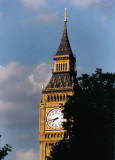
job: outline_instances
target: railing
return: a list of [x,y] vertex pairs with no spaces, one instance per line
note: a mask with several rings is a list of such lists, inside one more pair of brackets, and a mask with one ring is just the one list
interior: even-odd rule
[[53,69],[52,68],[52,72],[67,72],[71,70],[68,68],[66,69],[59,70]]

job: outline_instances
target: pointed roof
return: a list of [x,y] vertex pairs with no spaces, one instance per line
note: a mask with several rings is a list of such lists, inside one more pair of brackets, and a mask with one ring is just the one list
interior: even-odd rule
[[63,60],[70,60],[70,70],[64,71],[58,70],[60,71],[54,71],[52,72],[52,76],[49,82],[45,88],[44,90],[43,88],[43,93],[46,92],[57,92],[57,93],[61,91],[73,91],[74,89],[74,84],[77,84],[76,73],[75,69],[75,65],[76,59],[73,54],[71,48],[68,37],[67,30],[67,22],[66,18],[67,16],[66,11],[65,9],[65,13],[64,28],[62,38],[58,49],[55,55],[54,56],[54,60],[62,60],[62,64],[63,62]]
[[71,53],[72,52],[71,48],[68,37],[67,30],[66,21],[64,21],[64,29],[61,41],[58,49],[56,54],[57,56],[62,55],[67,55]]
[[67,21],[66,18],[67,16],[66,12],[66,8],[65,11],[65,15],[64,13],[65,18],[64,23],[64,28],[62,38],[58,49],[55,55],[56,56],[72,56],[70,57],[74,58],[74,55],[73,55],[71,47],[69,41],[67,30]]

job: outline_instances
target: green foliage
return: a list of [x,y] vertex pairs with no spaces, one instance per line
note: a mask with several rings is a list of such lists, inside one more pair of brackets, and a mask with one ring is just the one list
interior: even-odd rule
[[114,158],[114,136],[113,132],[114,124],[114,110],[115,100],[114,102],[115,96],[115,74],[109,73],[102,73],[102,69],[96,69],[95,73],[91,75],[85,74],[78,78],[78,82],[79,84],[76,88],[76,93],[71,98],[70,96],[68,102],[65,104],[63,112],[65,117],[68,120],[63,125],[66,131],[66,133],[63,140],[59,141],[52,149],[50,157],[47,159],[52,160],[71,160],[69,159],[76,160],[113,160]]
[[7,157],[7,155],[9,154],[7,153],[12,151],[12,149],[11,145],[7,144],[0,150],[0,160],[4,159],[6,155]]

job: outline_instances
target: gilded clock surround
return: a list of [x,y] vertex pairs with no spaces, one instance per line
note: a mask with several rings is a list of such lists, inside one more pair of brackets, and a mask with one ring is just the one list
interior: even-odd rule
[[48,158],[46,157],[50,155],[50,151],[53,143],[55,145],[56,142],[60,140],[64,137],[64,132],[63,127],[56,129],[51,128],[47,123],[47,116],[49,112],[53,109],[57,108],[61,108],[61,110],[64,104],[65,104],[67,100],[67,96],[71,96],[73,95],[75,90],[75,86],[77,85],[76,73],[75,69],[75,65],[76,59],[73,54],[71,49],[69,41],[67,32],[67,28],[66,23],[67,23],[66,16],[67,18],[66,10],[65,8],[65,16],[64,25],[64,29],[62,37],[61,42],[57,51],[54,56],[54,60],[52,72],[52,76],[49,82],[45,88],[43,88],[42,93],[43,94],[41,98],[40,96],[39,115],[39,132],[40,152],[40,160],[45,160]]
[[55,130],[62,128],[62,125],[64,121],[64,116],[61,109],[59,108],[53,108],[55,109],[50,110],[47,115],[46,117],[46,121],[48,126],[53,129],[57,129]]

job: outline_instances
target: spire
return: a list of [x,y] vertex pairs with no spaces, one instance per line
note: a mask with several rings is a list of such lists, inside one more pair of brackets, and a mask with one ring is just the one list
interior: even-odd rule
[[62,38],[58,49],[55,56],[69,55],[73,55],[69,41],[67,31],[67,18],[66,9],[65,7],[65,11],[64,18],[65,16],[64,23],[64,28]]
[[67,19],[66,9],[65,7],[65,12],[64,16],[65,18],[64,22],[68,22],[67,21],[66,17]]

